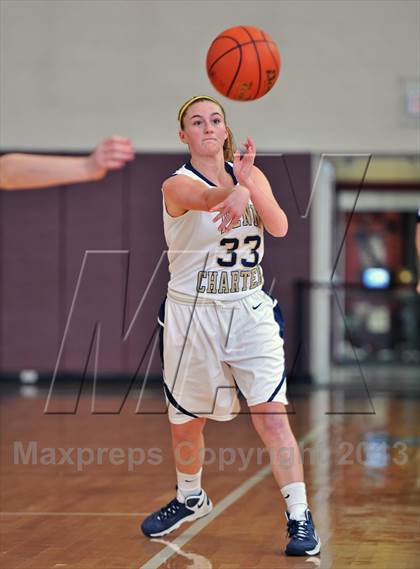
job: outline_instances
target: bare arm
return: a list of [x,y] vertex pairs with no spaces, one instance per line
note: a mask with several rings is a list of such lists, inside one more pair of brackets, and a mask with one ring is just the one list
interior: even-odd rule
[[104,177],[109,169],[117,169],[123,167],[128,160],[132,160],[134,156],[132,145],[128,139],[116,135],[99,143],[94,152],[88,156],[75,157],[23,154],[6,154],[0,158],[0,189],[8,190],[31,189],[98,180]]
[[165,200],[169,213],[171,213],[171,208],[177,215],[181,215],[189,210],[208,211],[213,211],[216,206],[222,202],[229,204],[224,208],[225,220],[220,224],[218,229],[225,231],[227,222],[231,224],[235,223],[244,212],[249,200],[249,193],[248,189],[240,186],[209,188],[206,187],[200,182],[183,175],[176,175],[166,180],[163,185],[163,189]]
[[266,177],[260,169],[253,165],[256,153],[255,144],[249,136],[244,144],[245,152],[241,160],[239,152],[235,153],[234,162],[234,171],[239,183],[248,188],[251,199],[261,219],[266,230],[274,237],[283,237],[287,234],[288,228],[288,221],[286,215],[277,202],[274,196],[269,182]]
[[266,230],[274,237],[283,237],[287,234],[288,228],[288,221],[286,215],[277,202],[274,196],[270,185],[266,177],[261,170],[254,166],[252,168],[251,175],[246,182],[246,186],[249,190],[251,199],[261,219]]

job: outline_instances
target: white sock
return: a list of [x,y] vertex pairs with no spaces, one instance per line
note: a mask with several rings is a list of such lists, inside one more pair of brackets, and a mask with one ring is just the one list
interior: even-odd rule
[[305,483],[301,482],[296,482],[287,485],[281,488],[281,492],[286,503],[290,518],[296,520],[305,520],[305,512],[308,507],[306,493]]
[[201,483],[202,467],[196,474],[186,474],[181,472],[177,470],[177,486],[178,490],[177,494],[177,498],[180,502],[184,503],[186,497],[199,494],[201,490]]

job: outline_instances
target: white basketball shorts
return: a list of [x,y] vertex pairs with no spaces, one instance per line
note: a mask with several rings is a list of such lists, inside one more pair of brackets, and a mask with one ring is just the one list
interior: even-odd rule
[[277,300],[260,290],[237,301],[221,301],[200,299],[194,304],[183,296],[170,292],[161,307],[159,315],[160,339],[164,384],[170,422],[180,424],[197,417],[203,417],[223,421],[232,419],[241,410],[236,391],[241,391],[249,406],[271,401],[287,404],[286,393],[286,379],[283,340],[284,322]]

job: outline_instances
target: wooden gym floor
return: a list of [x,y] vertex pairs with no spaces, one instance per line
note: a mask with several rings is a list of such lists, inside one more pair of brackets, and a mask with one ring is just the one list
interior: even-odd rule
[[[351,396],[342,392],[315,391],[292,399],[289,411],[295,433],[305,451],[305,469],[311,507],[323,545],[321,556],[314,558],[287,558],[283,553],[286,537],[283,502],[270,472],[267,458],[246,414],[228,423],[207,422],[206,431],[207,462],[203,482],[216,507],[211,515],[192,524],[185,524],[164,539],[149,540],[139,533],[138,526],[147,514],[168,502],[174,495],[174,469],[171,455],[169,431],[160,388],[145,392],[140,414],[135,413],[137,399],[130,398],[120,414],[91,414],[91,396],[83,394],[77,414],[43,414],[46,394],[33,386],[24,386],[19,393],[4,393],[1,402],[1,467],[0,564],[1,568],[132,569],[165,567],[170,569],[302,568],[315,567],[341,569],[366,568],[413,569],[420,567],[419,522],[420,461],[419,444],[420,398],[411,392],[373,395],[371,401],[365,396]],[[115,396],[97,400],[103,410],[114,410],[119,404]],[[62,395],[55,403],[57,409],[68,409],[71,395]]]

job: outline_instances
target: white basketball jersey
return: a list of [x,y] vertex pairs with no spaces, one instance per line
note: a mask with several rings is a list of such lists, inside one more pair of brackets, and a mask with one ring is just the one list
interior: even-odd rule
[[[230,300],[242,298],[262,288],[263,282],[263,272],[260,264],[264,253],[264,231],[262,223],[250,199],[246,210],[240,220],[228,232],[221,234],[217,228],[220,222],[212,223],[218,212],[210,212],[190,210],[178,217],[171,217],[167,212],[163,201],[163,216],[165,237],[168,248],[170,279],[167,290],[177,293],[220,300]],[[188,162],[172,175],[184,175],[201,182],[210,188],[216,185],[207,179]],[[230,174],[235,185],[237,184],[231,163],[225,162],[225,169]]]

